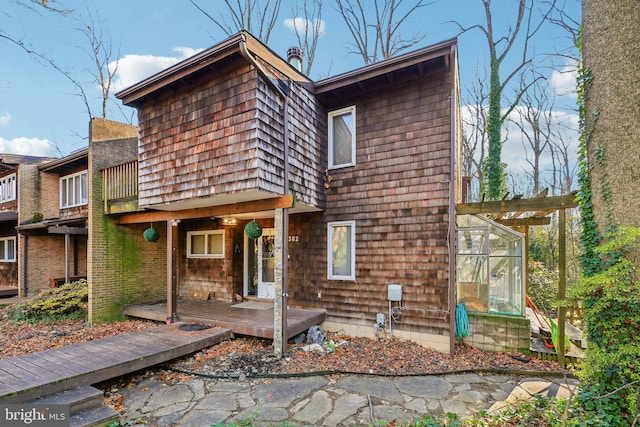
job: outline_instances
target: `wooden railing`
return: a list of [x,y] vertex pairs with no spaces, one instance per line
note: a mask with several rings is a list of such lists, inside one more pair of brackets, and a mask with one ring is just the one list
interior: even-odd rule
[[138,193],[138,161],[136,160],[107,168],[102,171],[103,175],[103,196],[105,212],[109,213],[109,202],[134,199],[133,198],[137,199]]

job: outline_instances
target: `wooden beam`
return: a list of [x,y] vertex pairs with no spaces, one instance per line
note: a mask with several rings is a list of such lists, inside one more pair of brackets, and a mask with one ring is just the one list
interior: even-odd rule
[[177,220],[201,218],[230,215],[263,211],[274,210],[280,208],[292,208],[295,204],[295,197],[292,195],[287,195],[267,199],[223,205],[174,211],[154,211],[125,214],[119,217],[118,222],[121,225],[165,221],[173,219]]
[[88,229],[84,227],[79,227],[57,226],[49,226],[47,229],[48,233],[52,234],[79,235],[88,235]]
[[541,198],[535,198],[512,200],[491,201],[487,202],[463,203],[456,205],[456,214],[482,214],[491,213],[537,211],[562,209],[567,208],[572,208],[577,206],[577,201],[575,200],[576,192],[569,193],[571,194],[560,196],[552,196]]
[[519,218],[497,219],[495,220],[496,222],[509,227],[519,227],[539,225],[548,225],[552,222],[550,217],[531,217],[529,218]]

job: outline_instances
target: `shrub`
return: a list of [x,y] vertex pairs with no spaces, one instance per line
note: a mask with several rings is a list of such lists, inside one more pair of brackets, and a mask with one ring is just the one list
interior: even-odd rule
[[28,301],[11,306],[7,311],[7,317],[13,321],[30,323],[47,322],[70,319],[86,318],[88,309],[88,285],[86,280],[82,279],[65,285],[42,292],[32,299]]
[[586,357],[580,367],[579,375],[583,384],[584,393],[580,398],[585,416],[595,421],[586,425],[631,425],[639,415],[640,383],[640,347],[637,343],[637,338],[640,334],[640,286],[637,255],[640,250],[640,228],[625,227],[621,226],[607,241],[596,249],[602,261],[607,267],[597,274],[580,278],[572,293],[583,300],[584,314],[588,344]]

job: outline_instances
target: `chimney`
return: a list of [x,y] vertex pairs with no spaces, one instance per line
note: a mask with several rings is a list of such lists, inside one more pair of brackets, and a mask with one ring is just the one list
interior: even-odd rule
[[302,73],[302,62],[303,52],[301,48],[293,46],[295,47],[290,47],[287,51],[287,61],[295,68]]

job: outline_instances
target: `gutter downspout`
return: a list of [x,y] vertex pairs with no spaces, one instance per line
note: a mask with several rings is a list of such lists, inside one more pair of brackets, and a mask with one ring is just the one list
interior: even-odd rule
[[455,44],[451,49],[452,86],[450,98],[451,118],[451,145],[450,149],[451,165],[451,173],[449,185],[449,223],[448,232],[449,266],[449,309],[450,323],[449,327],[450,341],[450,355],[453,357],[455,353],[455,345],[456,341],[455,334],[456,280],[456,205],[455,200],[457,183],[456,178],[457,166],[456,162],[457,144],[457,118],[456,114],[457,96],[457,52]]
[[[284,160],[284,180],[283,191],[286,196],[289,192],[289,102],[288,95],[271,80],[267,73],[249,52],[246,46],[246,39],[243,35],[242,41],[239,42],[239,50],[243,57],[252,64],[265,80],[272,89],[283,101],[284,115],[283,113],[284,127],[283,135],[284,143],[284,148],[283,152]],[[282,247],[283,252],[282,256],[283,260],[282,271],[282,323],[281,327],[282,333],[282,341],[281,348],[275,348],[275,352],[280,358],[286,353],[288,336],[287,325],[288,289],[288,238],[289,220],[288,207],[283,210],[283,238]],[[274,335],[274,343],[276,338]]]

